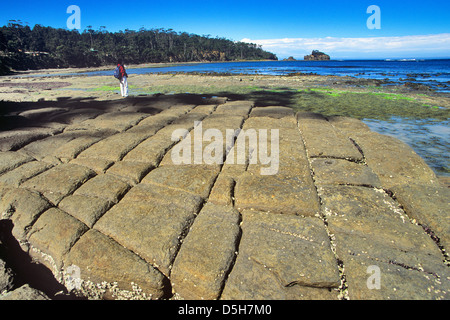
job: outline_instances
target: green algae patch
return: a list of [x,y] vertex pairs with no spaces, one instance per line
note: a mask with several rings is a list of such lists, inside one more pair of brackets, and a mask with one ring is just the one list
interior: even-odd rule
[[447,120],[450,116],[450,109],[430,104],[413,97],[397,93],[365,91],[355,91],[343,90],[330,87],[304,88],[296,88],[276,86],[247,85],[218,86],[210,85],[182,85],[152,86],[148,88],[141,88],[140,93],[153,93],[157,92],[165,94],[190,93],[195,94],[225,96],[235,99],[239,99],[255,101],[255,104],[260,106],[279,105],[287,106],[297,110],[320,113],[326,116],[346,116],[361,119],[367,119],[388,120],[392,117],[397,117],[411,119],[426,119]]
[[113,91],[120,90],[120,87],[118,86],[111,86],[106,85],[99,87],[90,89],[90,90],[95,91],[103,91],[108,92]]
[[416,99],[401,94],[378,92],[358,92],[342,91],[326,88],[315,88],[311,89],[301,90],[297,92],[295,102],[295,109],[320,113],[326,116],[347,116],[362,119],[370,119],[387,120],[393,117],[398,117],[412,119],[430,119],[447,120],[450,115],[450,111],[446,108],[424,104]]

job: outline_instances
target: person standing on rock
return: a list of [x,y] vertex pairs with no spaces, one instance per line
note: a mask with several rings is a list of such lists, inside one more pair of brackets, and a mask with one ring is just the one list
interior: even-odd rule
[[118,79],[120,82],[120,88],[122,97],[127,97],[128,95],[128,87],[127,78],[128,76],[122,61],[123,60],[119,59],[118,62],[117,66],[115,70],[114,77]]

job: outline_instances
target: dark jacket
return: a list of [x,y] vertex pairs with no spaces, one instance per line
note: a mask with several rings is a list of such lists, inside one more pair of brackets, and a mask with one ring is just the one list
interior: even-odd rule
[[128,77],[128,76],[125,69],[123,65],[119,64],[118,65],[120,74],[120,78],[127,77]]

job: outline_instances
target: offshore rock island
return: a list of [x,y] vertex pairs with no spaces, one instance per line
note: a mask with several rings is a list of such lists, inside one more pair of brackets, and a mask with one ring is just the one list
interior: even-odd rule
[[330,60],[330,56],[324,53],[317,50],[313,50],[311,55],[308,55],[304,56],[304,60],[307,61],[323,61]]

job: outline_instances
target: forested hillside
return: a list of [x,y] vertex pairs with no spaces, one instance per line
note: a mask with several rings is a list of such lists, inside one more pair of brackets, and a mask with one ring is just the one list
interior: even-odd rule
[[89,27],[81,33],[76,30],[57,29],[40,25],[36,25],[32,28],[17,21],[11,20],[6,26],[0,27],[0,73],[5,73],[11,70],[23,70],[49,68],[82,67],[93,67],[114,64],[119,57],[129,64],[167,62],[214,61],[253,60],[278,60],[275,55],[261,49],[259,45],[233,41],[222,38],[213,38],[209,36],[201,36],[184,32],[176,32],[171,29],[155,29],[147,30],[143,28],[138,31],[128,30],[113,33],[107,31],[105,26],[96,31]]

